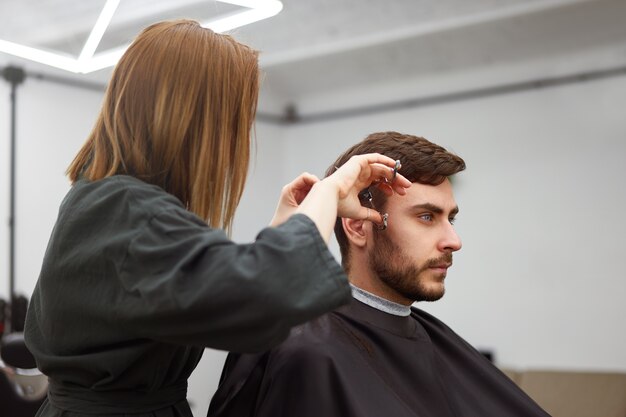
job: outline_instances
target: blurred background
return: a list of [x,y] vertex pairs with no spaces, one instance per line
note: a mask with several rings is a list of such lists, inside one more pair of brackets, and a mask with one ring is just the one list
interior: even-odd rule
[[[235,223],[234,240],[251,242],[272,216],[281,187],[304,170],[320,176],[341,151],[373,132],[391,130],[426,137],[465,158],[468,168],[454,182],[460,211],[456,225],[464,244],[447,279],[447,296],[435,303],[418,305],[439,317],[475,347],[491,352],[497,365],[510,368],[626,372],[626,271],[623,259],[626,219],[620,212],[626,202],[626,0],[608,0],[282,0],[282,10],[274,16],[228,31],[237,39],[259,50],[263,81],[255,131],[254,161]],[[98,112],[111,67],[81,75],[0,52],[0,216],[0,299],[31,295],[60,202],[70,186],[63,173],[87,136]],[[0,51],[15,43],[58,53],[65,57],[78,57],[105,2],[68,0],[0,0]],[[242,5],[213,1],[187,0],[121,0],[95,53],[126,45],[145,25],[165,19],[185,17],[201,21],[236,12]],[[220,375],[225,353],[208,349],[190,382],[189,394],[196,416],[204,416]]]

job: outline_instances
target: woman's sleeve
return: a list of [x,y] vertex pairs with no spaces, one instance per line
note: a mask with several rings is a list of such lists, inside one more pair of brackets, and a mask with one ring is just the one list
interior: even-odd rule
[[221,230],[208,228],[190,213],[177,210],[161,213],[150,220],[130,243],[126,256],[119,268],[119,276],[125,291],[122,302],[113,308],[115,320],[140,336],[168,342],[198,345],[237,352],[261,351],[276,345],[285,338],[292,326],[302,323],[337,307],[349,300],[350,292],[347,278],[319,234],[313,222],[305,215],[295,215],[279,227],[263,229],[252,244],[234,244]]

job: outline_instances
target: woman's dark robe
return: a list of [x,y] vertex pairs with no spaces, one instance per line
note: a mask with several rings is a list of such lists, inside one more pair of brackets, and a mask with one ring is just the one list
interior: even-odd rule
[[73,186],[61,205],[58,218],[48,245],[39,279],[28,310],[25,333],[28,347],[35,357],[39,368],[50,379],[49,396],[37,416],[45,417],[103,416],[129,414],[135,416],[192,416],[186,400],[187,379],[197,364],[205,347],[242,352],[253,352],[268,349],[284,339],[292,326],[305,322],[348,301],[350,292],[347,279],[309,217],[296,215],[279,227],[263,229],[252,244],[234,244],[222,230],[209,228],[206,223],[186,209],[179,200],[157,187],[128,176],[114,176],[96,182],[80,181]]

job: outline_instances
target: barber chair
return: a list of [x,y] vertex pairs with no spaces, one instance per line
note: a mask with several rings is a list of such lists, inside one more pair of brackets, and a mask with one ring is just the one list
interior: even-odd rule
[[0,416],[5,417],[33,417],[45,399],[48,387],[48,378],[38,370],[34,358],[25,345],[23,333],[18,332],[3,335],[0,347]]

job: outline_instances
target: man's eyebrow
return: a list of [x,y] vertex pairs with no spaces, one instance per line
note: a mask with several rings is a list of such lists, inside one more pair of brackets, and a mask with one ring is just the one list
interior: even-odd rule
[[[411,207],[412,210],[427,210],[437,214],[443,214],[444,212],[443,208],[440,207],[431,203],[424,203],[422,204],[418,204]],[[459,208],[460,207],[456,206],[450,211],[450,216],[454,216],[459,213]]]

